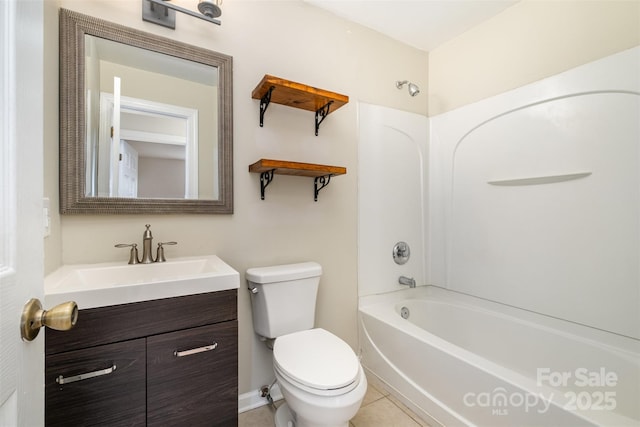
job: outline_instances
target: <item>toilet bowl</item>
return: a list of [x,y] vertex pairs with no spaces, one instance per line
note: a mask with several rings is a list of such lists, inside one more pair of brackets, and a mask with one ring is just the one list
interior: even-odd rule
[[367,381],[357,356],[346,342],[326,330],[314,327],[316,296],[322,270],[320,265],[314,262],[301,263],[248,269],[246,275],[252,303],[254,330],[266,342],[273,342],[273,365],[275,376],[286,402],[276,410],[275,422],[277,427],[348,427],[350,419],[357,413],[367,389]]
[[367,389],[367,382],[362,368],[355,354],[345,342],[325,330],[319,328],[290,334],[277,338],[274,345],[274,371],[286,403],[279,407],[276,416],[276,427],[348,427],[349,421],[357,413]]

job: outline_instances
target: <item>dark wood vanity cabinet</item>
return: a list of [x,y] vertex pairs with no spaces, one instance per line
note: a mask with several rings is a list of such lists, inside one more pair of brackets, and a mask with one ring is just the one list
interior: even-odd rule
[[[145,412],[140,410],[146,406],[146,349],[144,338],[124,342],[77,350],[47,356],[46,361],[45,387],[46,401],[46,424],[54,426],[107,425],[145,426]],[[95,377],[78,381],[78,376],[92,372]]]
[[[233,321],[155,336],[147,338],[147,426],[200,426],[221,425],[228,426],[237,424],[237,347],[229,344],[237,342],[237,322]],[[215,347],[216,348],[191,354],[196,349]]]
[[224,291],[91,309],[80,310],[77,326],[66,332],[47,330],[45,349],[45,421],[47,426],[226,426],[237,425],[238,402],[237,289]]

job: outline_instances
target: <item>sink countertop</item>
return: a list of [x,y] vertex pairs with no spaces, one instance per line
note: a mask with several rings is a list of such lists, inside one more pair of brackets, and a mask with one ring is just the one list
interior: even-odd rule
[[58,304],[72,300],[78,304],[79,309],[85,309],[210,292],[239,288],[239,273],[215,255],[176,258],[162,263],[128,265],[126,262],[119,262],[92,264],[65,265],[45,277],[45,307],[50,308]]

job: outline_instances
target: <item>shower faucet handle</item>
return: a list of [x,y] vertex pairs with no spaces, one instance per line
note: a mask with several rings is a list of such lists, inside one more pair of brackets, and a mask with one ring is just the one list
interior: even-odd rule
[[396,244],[393,248],[392,254],[395,263],[399,265],[403,265],[409,260],[410,256],[410,249],[409,245],[405,242],[401,241]]

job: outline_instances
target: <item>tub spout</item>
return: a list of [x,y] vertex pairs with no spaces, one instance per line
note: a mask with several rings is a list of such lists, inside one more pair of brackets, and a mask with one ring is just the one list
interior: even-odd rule
[[410,288],[414,288],[416,287],[416,283],[414,278],[409,278],[404,276],[400,276],[398,282],[400,283],[399,284],[408,286]]

